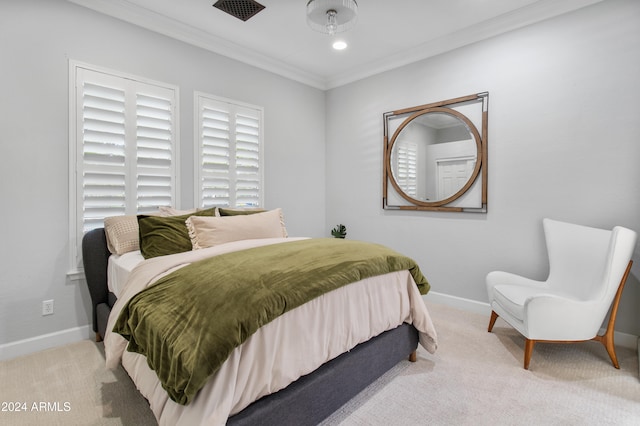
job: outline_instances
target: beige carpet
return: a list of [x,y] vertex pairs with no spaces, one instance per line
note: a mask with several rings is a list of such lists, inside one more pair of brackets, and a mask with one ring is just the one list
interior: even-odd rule
[[[537,344],[529,371],[522,369],[523,339],[499,319],[492,334],[485,332],[488,318],[440,305],[428,304],[439,334],[440,346],[435,356],[420,350],[417,363],[402,362],[324,422],[324,425],[624,425],[640,425],[640,385],[636,350],[617,348],[621,370],[613,369],[603,346],[595,342],[570,345]],[[86,341],[0,363],[0,409],[15,409],[15,402],[27,410],[22,412],[0,411],[0,425],[154,425],[155,421],[146,403],[123,370],[113,372],[105,369],[102,344]]]

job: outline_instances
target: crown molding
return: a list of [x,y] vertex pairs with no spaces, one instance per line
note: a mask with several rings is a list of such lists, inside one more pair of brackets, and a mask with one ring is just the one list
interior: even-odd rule
[[543,21],[602,1],[604,0],[543,0],[463,29],[443,36],[390,56],[361,66],[351,70],[347,73],[337,74],[327,79],[325,85],[327,89],[338,87],[368,77],[413,63],[480,41]]
[[68,0],[68,1],[181,41],[321,90],[328,90],[431,57],[483,40],[579,9],[600,2],[604,0],[541,0],[524,7],[427,42],[407,50],[355,68],[346,72],[326,77],[308,72],[229,41],[215,36],[166,16],[124,0]]
[[306,72],[300,69],[229,41],[210,34],[204,31],[190,26],[184,23],[143,7],[131,3],[125,0],[67,0],[70,2],[149,30],[212,52],[250,65],[322,90],[326,89],[325,79],[321,76]]

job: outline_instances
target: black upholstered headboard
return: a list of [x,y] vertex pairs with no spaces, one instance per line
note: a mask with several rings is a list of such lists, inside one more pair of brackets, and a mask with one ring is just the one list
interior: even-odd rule
[[84,235],[82,243],[82,250],[84,270],[92,301],[93,330],[103,337],[106,327],[106,321],[99,317],[99,311],[106,309],[107,317],[111,306],[109,293],[107,283],[107,271],[108,259],[110,255],[106,242],[106,237],[103,227],[89,231]]

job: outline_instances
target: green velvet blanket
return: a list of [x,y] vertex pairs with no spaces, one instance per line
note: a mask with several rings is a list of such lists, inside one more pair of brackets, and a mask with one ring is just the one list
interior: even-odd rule
[[325,293],[361,279],[401,270],[410,270],[421,293],[427,294],[429,285],[416,263],[411,259],[381,245],[341,239],[308,239],[254,248],[226,254],[198,261],[173,272],[133,297],[123,309],[113,330],[129,340],[128,350],[145,355],[150,368],[154,370],[171,399],[180,404],[188,404],[212,374],[216,372],[234,349],[261,327],[280,315]]

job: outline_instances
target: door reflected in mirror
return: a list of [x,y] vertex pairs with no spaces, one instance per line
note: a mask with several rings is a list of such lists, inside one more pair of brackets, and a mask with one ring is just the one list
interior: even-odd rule
[[488,93],[481,94],[385,113],[383,205],[385,209],[437,210],[462,211],[486,211],[486,129]]

